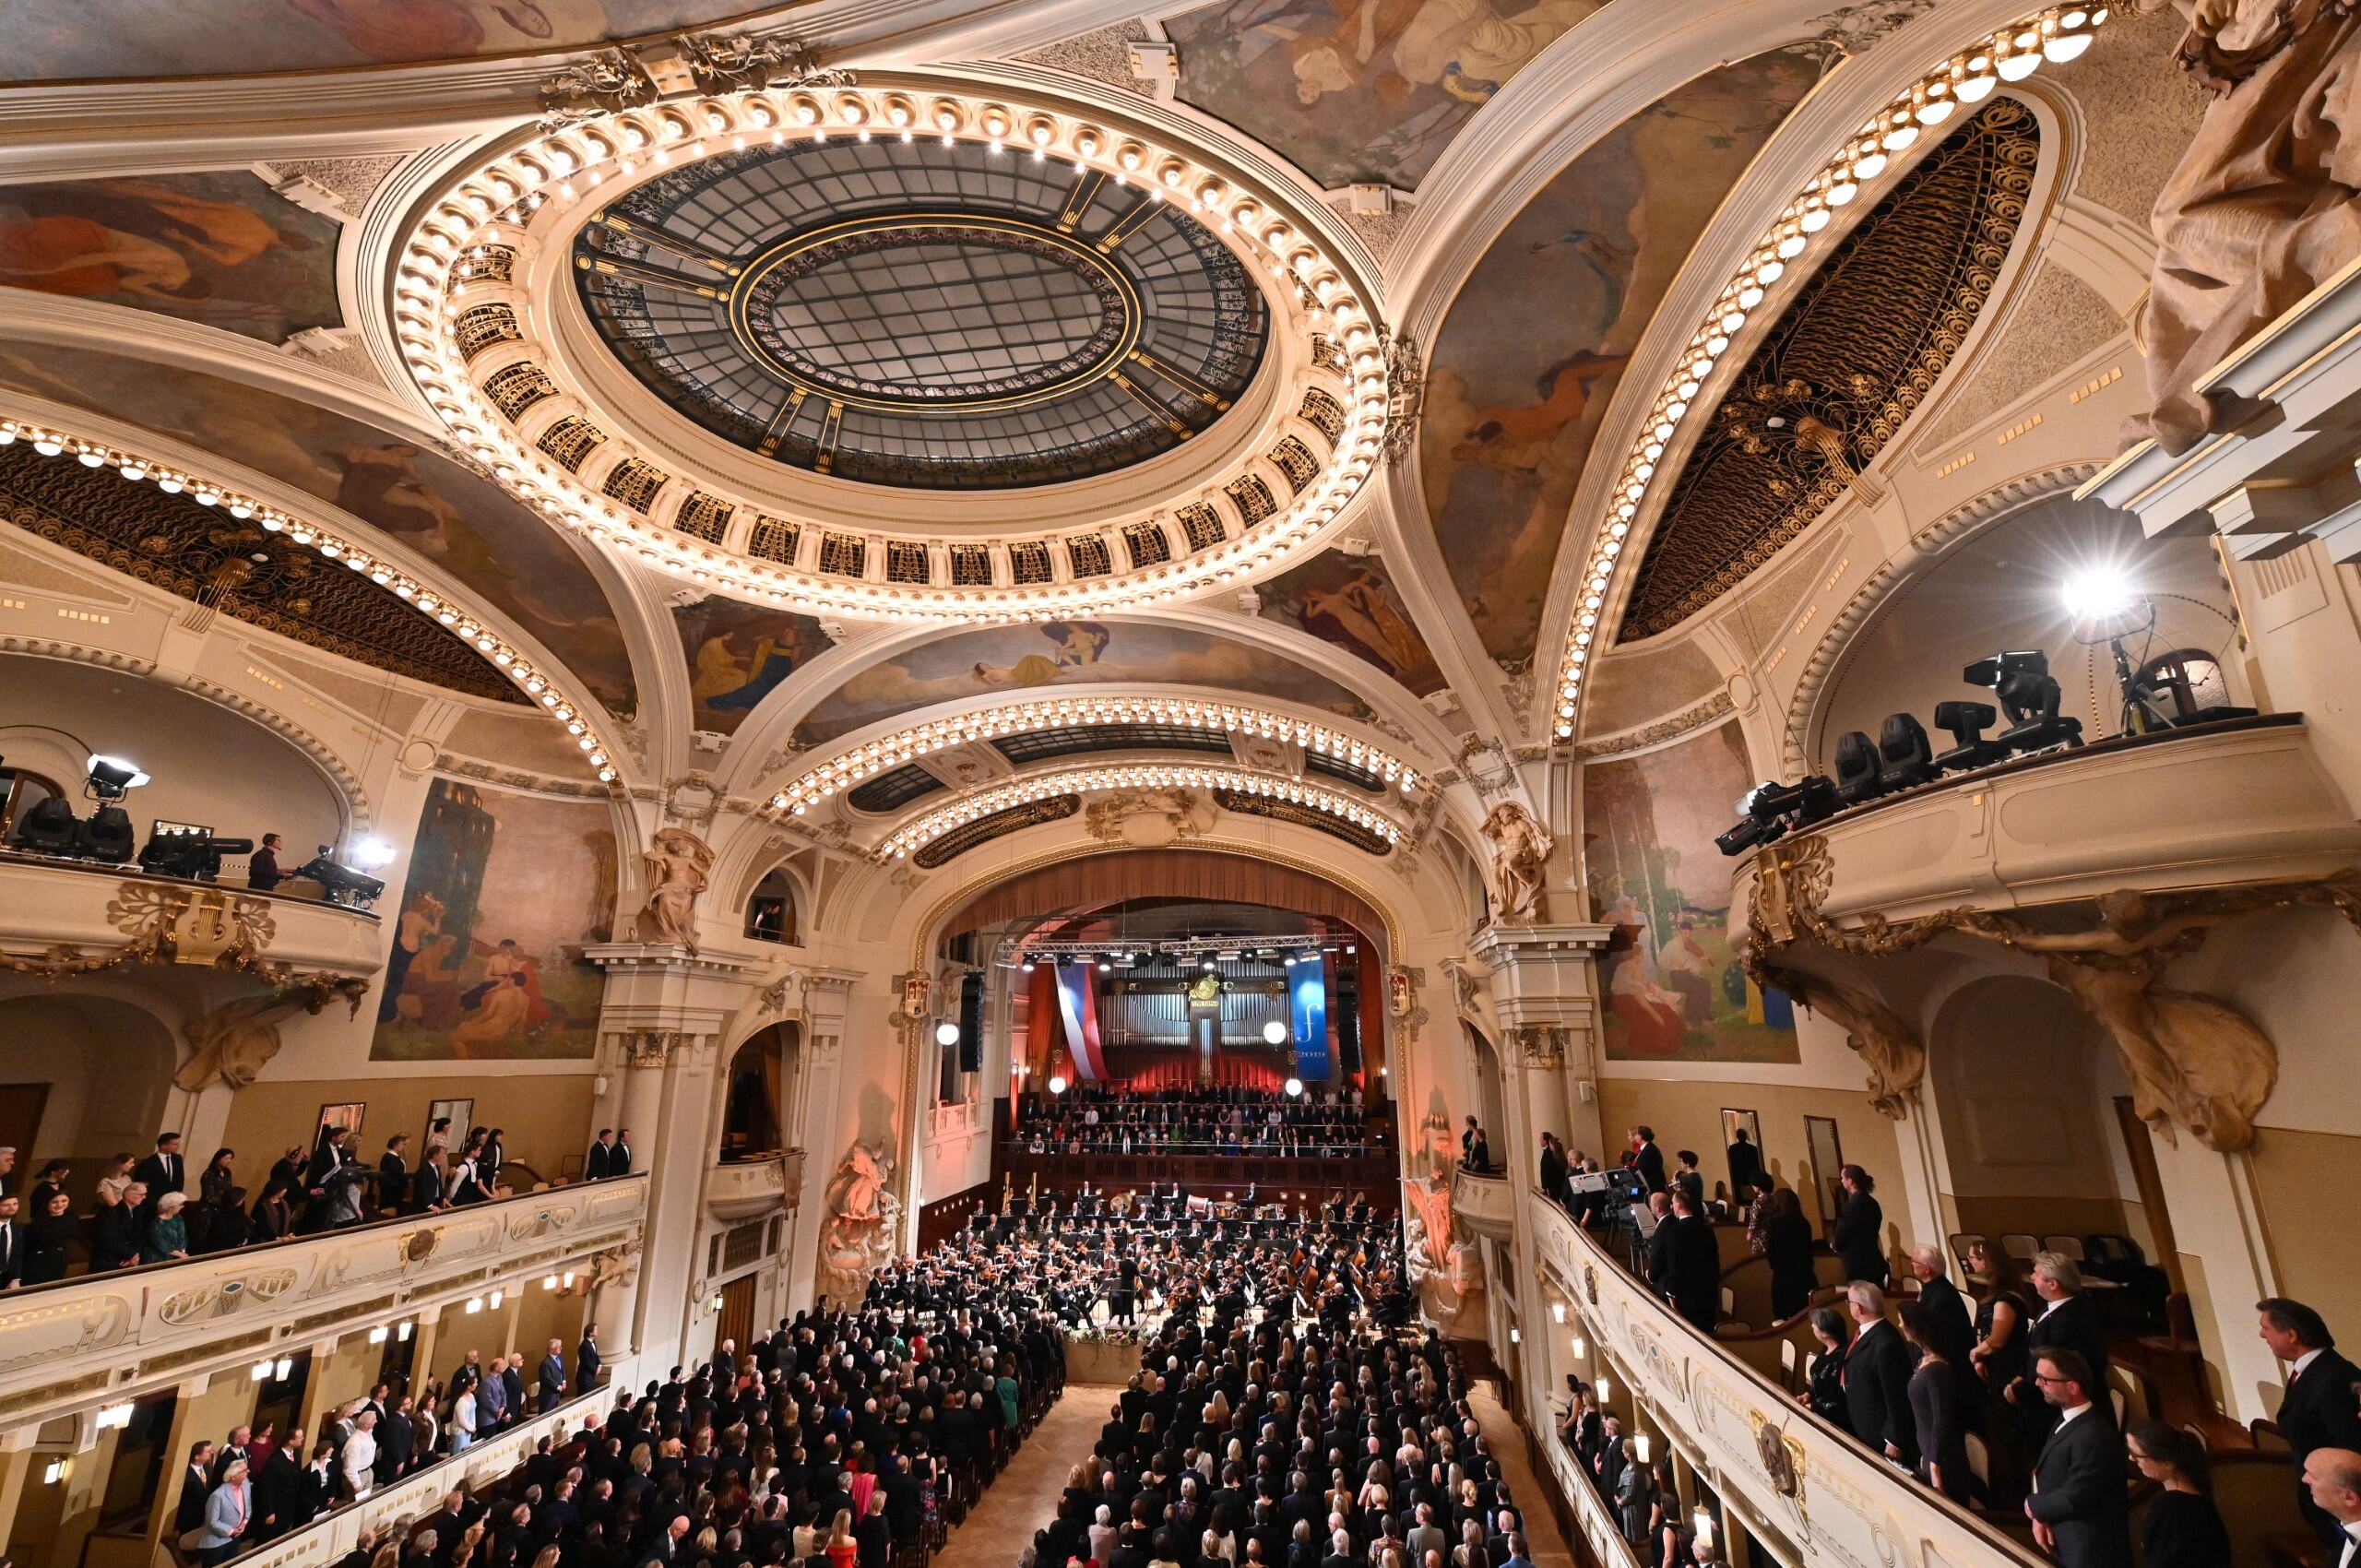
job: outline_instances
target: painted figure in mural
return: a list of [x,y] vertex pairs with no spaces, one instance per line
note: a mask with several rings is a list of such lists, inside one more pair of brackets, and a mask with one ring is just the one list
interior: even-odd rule
[[409,971],[432,937],[439,933],[445,911],[444,904],[431,892],[413,893],[405,901],[388,959],[378,1015],[381,1024],[396,1018]]
[[734,645],[736,631],[725,630],[706,639],[697,649],[693,674],[692,698],[701,706],[723,711],[748,712],[795,672],[801,647],[770,636],[758,638],[750,656],[741,656]]
[[648,896],[637,921],[637,933],[641,941],[681,944],[694,955],[697,950],[694,919],[696,900],[706,888],[714,852],[697,836],[681,827],[660,828],[642,856],[648,876]]
[[1347,570],[1343,583],[1336,588],[1307,587],[1300,596],[1300,615],[1307,628],[1326,636],[1323,621],[1337,634],[1332,639],[1356,646],[1398,678],[1430,661],[1423,639],[1393,600],[1386,584],[1369,566],[1356,565]]
[[1047,622],[1039,628],[1054,646],[1051,654],[1029,653],[1007,667],[991,667],[979,661],[972,670],[976,680],[990,689],[1029,687],[1053,683],[1069,671],[1097,662],[1111,640],[1111,632],[1103,624],[1093,622]]
[[2199,0],[2177,52],[2181,65],[2215,96],[2196,136],[2154,203],[2151,221],[2159,247],[2142,318],[2153,410],[2130,434],[2153,434],[2168,452],[2184,452],[2215,425],[2216,412],[2195,387],[2211,368],[2361,253],[2361,182],[2351,159],[2355,70],[2361,66],[2361,10],[2337,0]]

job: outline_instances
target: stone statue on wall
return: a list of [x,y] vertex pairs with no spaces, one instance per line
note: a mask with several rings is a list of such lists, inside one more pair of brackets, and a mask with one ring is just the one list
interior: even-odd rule
[[2361,125],[2361,17],[2349,0],[2198,0],[2177,58],[2215,97],[2196,136],[2153,205],[2151,222],[2159,246],[2142,322],[2153,410],[2135,434],[2151,434],[2169,453],[2184,452],[2214,428],[2219,414],[2195,388],[2203,374],[2361,253],[2361,164],[2353,152]]
[[231,1002],[187,1021],[182,1028],[192,1051],[172,1078],[178,1087],[194,1094],[220,1082],[234,1090],[250,1085],[282,1047],[278,1022],[299,1009],[316,1016],[331,1000],[342,998],[354,1015],[369,986],[365,980],[321,974]]
[[1150,849],[1202,837],[1212,831],[1218,819],[1218,811],[1210,796],[1193,790],[1174,786],[1115,790],[1096,797],[1085,809],[1085,828],[1094,839],[1103,842],[1121,842]]
[[2167,1144],[2177,1144],[2176,1125],[2186,1127],[2207,1147],[2225,1153],[2244,1149],[2253,1143],[2253,1119],[2274,1087],[2278,1063],[2275,1044],[2235,1007],[2218,998],[2164,988],[2153,983],[2172,961],[2194,951],[2225,915],[2189,910],[2170,913],[2142,893],[2118,892],[2098,899],[2099,926],[2082,932],[2038,932],[2007,922],[2003,941],[2020,950],[2048,955],[2048,972],[2112,1038],[2132,1087],[2135,1111]]
[[901,1205],[888,1187],[894,1165],[888,1144],[882,1139],[874,1147],[856,1141],[825,1191],[827,1213],[820,1237],[821,1284],[836,1304],[857,1307],[874,1271],[892,1259],[897,1248]]
[[643,856],[649,885],[646,902],[638,917],[636,933],[640,941],[678,944],[694,956],[697,951],[694,920],[695,903],[707,885],[715,853],[694,834],[682,827],[667,827],[658,830]]
[[1480,1255],[1473,1242],[1454,1240],[1449,1178],[1420,1177],[1405,1179],[1405,1259],[1408,1277],[1424,1314],[1447,1336],[1470,1336],[1483,1334],[1482,1293],[1485,1286]]
[[1546,920],[1545,875],[1548,858],[1555,844],[1552,837],[1521,803],[1505,801],[1492,809],[1479,830],[1493,849],[1494,918],[1499,921],[1528,924]]
[[1904,1019],[1867,992],[1817,976],[1785,969],[1773,971],[1771,982],[1805,1006],[1826,1016],[1846,1031],[1847,1045],[1862,1058],[1869,1071],[1870,1104],[1882,1114],[1900,1121],[1923,1082],[1927,1065],[1926,1048]]

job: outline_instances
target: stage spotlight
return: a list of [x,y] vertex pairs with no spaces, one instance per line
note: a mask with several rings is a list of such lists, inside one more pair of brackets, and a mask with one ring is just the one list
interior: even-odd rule
[[2058,716],[2062,695],[2058,682],[2048,673],[2047,654],[2039,650],[2004,651],[1964,667],[1962,679],[1969,685],[1990,687],[2011,727],[1994,739],[2011,753],[2038,751],[2059,745],[2078,746],[2082,743],[2080,721]]
[[1284,1087],[1286,1094],[1291,1098],[1300,1098],[1304,1092],[1305,1087],[1302,1081],[1298,1077],[1290,1076],[1286,1082]]
[[945,1020],[937,1026],[935,1036],[938,1045],[947,1048],[956,1045],[960,1038],[958,1025]]
[[125,810],[113,799],[102,797],[89,819],[77,825],[76,853],[82,858],[108,864],[120,864],[133,861],[136,833]]
[[1985,739],[1983,731],[1996,721],[1998,715],[1992,705],[1952,700],[1938,705],[1933,715],[1937,727],[1948,732],[1955,742],[1952,748],[1937,755],[1934,760],[1938,771],[1950,772],[1979,767],[2005,757],[2008,748],[2000,741]]
[[1026,956],[1023,960],[1020,967],[1023,972],[1029,974],[1036,971],[1037,965],[1033,958]]
[[386,889],[384,881],[333,861],[331,846],[320,845],[314,858],[289,873],[289,877],[314,880],[323,887],[329,902],[357,909],[369,909]]
[[1052,1075],[1048,1081],[1047,1087],[1053,1096],[1062,1096],[1068,1087],[1068,1082],[1062,1075]]
[[2068,577],[2060,586],[2061,597],[2069,614],[2079,622],[2099,623],[2136,613],[2142,601],[2124,575],[2111,568],[2100,567],[2081,572]]
[[101,801],[119,801],[132,789],[142,786],[149,781],[149,776],[136,765],[125,759],[92,753],[87,762],[86,791],[93,798]]
[[61,857],[74,855],[81,826],[69,801],[61,796],[49,796],[36,802],[20,816],[10,840],[13,848],[29,852]]
[[1880,744],[1880,775],[1881,790],[1888,792],[1912,788],[1934,778],[1935,768],[1931,750],[1923,726],[1914,716],[1904,711],[1887,715],[1881,727]]
[[1753,788],[1736,804],[1742,821],[1715,838],[1716,846],[1726,857],[1740,854],[1761,844],[1774,841],[1790,830],[1825,819],[1839,808],[1834,784],[1824,776],[1811,775],[1791,786],[1766,779]]
[[1264,1042],[1275,1047],[1284,1044],[1289,1032],[1287,1025],[1275,1018],[1264,1025],[1262,1032]]
[[1111,972],[1112,963],[1107,956],[1101,956],[1097,962],[1097,972],[1104,974]]
[[1866,732],[1855,731],[1840,736],[1836,745],[1834,769],[1836,790],[1841,805],[1848,807],[1864,803],[1883,792],[1878,748]]
[[1200,967],[1202,970],[1210,972],[1216,969],[1216,961],[1211,957],[1205,957],[1201,962]]
[[350,859],[355,866],[367,871],[378,870],[391,863],[396,857],[397,851],[391,844],[381,837],[372,836],[362,839],[352,848]]

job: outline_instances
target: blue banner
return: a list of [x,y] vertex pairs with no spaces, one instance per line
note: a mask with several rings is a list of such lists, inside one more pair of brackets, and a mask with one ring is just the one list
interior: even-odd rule
[[1290,1022],[1295,1042],[1295,1075],[1308,1084],[1325,1083],[1332,1077],[1327,1027],[1325,957],[1316,956],[1307,959],[1289,960],[1288,968]]

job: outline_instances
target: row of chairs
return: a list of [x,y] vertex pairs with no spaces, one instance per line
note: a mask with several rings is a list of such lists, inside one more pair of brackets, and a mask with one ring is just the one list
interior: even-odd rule
[[924,1568],[932,1554],[944,1549],[952,1525],[961,1524],[1062,1394],[1063,1372],[1059,1368],[1035,1387],[1020,1407],[1019,1424],[1014,1435],[995,1428],[984,1452],[959,1467],[945,1467],[944,1494],[939,1499],[936,1513],[920,1541],[895,1543],[894,1568]]

